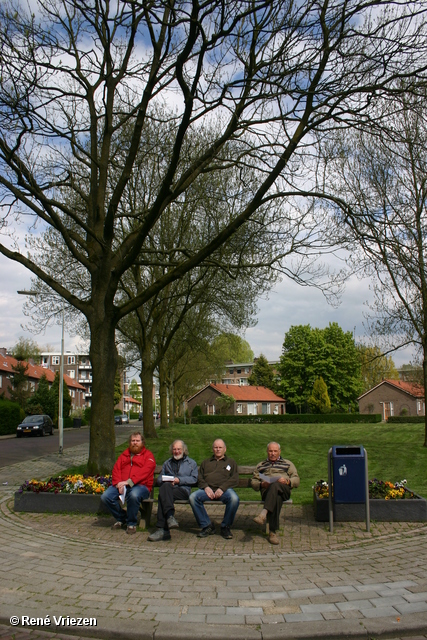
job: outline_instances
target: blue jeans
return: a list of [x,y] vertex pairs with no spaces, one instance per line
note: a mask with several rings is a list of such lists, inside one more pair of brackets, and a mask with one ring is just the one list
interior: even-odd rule
[[[203,503],[208,501],[211,502],[217,502],[217,500],[211,500],[203,489],[200,489],[191,494],[189,499],[194,515],[199,526],[203,529],[210,525],[211,523]],[[224,517],[220,527],[231,527],[233,523],[239,504],[239,498],[233,489],[227,489],[218,500],[226,505]]]
[[148,498],[150,494],[148,488],[144,485],[135,485],[132,487],[126,486],[126,493],[127,513],[122,507],[119,498],[119,492],[117,488],[111,485],[101,496],[101,501],[115,518],[116,520],[128,525],[129,526],[137,526],[137,516],[141,501]]

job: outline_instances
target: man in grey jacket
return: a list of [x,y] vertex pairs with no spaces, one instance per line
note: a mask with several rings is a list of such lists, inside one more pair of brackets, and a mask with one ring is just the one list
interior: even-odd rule
[[175,508],[174,504],[175,500],[187,500],[191,492],[191,487],[197,483],[198,475],[198,470],[197,463],[188,456],[188,450],[186,444],[181,440],[177,440],[172,443],[170,449],[172,457],[164,462],[161,473],[156,480],[159,487],[157,519],[157,530],[148,537],[148,541],[162,541],[171,539],[170,529],[179,528],[179,524],[175,518]]

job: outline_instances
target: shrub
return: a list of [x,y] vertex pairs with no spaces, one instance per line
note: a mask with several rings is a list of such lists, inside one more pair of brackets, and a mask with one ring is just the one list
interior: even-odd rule
[[19,404],[1,398],[0,403],[0,435],[7,435],[15,433],[18,425],[26,415],[21,410]]
[[203,412],[199,404],[196,404],[194,408],[193,409],[191,416],[192,418],[196,418],[203,415]]
[[334,423],[338,424],[353,423],[377,423],[381,422],[381,414],[374,414],[343,413],[339,414],[310,414],[258,415],[251,415],[247,416],[237,415],[203,415],[192,419],[192,424],[239,424],[262,423],[312,424],[329,424]]
[[387,420],[388,423],[424,423],[425,421],[425,417],[423,416],[390,416]]

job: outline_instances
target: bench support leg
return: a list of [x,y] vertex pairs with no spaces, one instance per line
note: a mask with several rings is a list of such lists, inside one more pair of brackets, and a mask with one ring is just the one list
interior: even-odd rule
[[150,525],[153,504],[154,503],[151,502],[147,503],[141,503],[140,508],[141,518],[140,523],[140,527],[144,529],[146,529],[151,526]]

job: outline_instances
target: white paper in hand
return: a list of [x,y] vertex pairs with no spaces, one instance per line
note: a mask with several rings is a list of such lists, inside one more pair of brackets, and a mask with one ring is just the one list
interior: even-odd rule
[[125,504],[126,492],[126,484],[123,488],[123,493],[118,495],[122,504],[123,505]]

